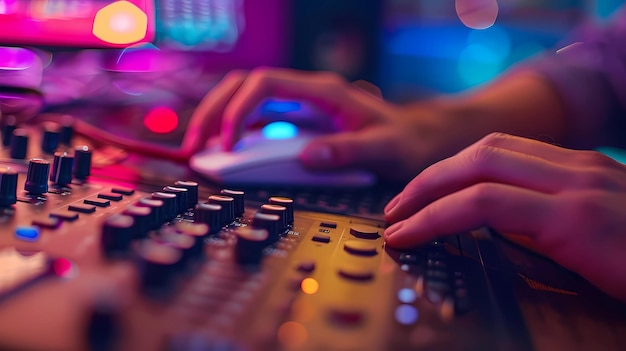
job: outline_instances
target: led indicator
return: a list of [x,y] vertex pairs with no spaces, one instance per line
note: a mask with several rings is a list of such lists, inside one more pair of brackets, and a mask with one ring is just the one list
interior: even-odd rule
[[311,295],[317,293],[319,289],[319,284],[315,279],[311,278],[304,278],[301,284],[301,290],[306,294]]
[[144,118],[144,125],[152,132],[162,134],[170,133],[177,128],[179,121],[178,117],[175,111],[169,108],[165,107],[156,107],[146,114]]
[[293,101],[287,101],[269,100],[263,105],[262,110],[263,113],[286,113],[299,111],[302,108],[301,103]]
[[74,276],[75,271],[74,266],[70,260],[63,258],[59,258],[54,261],[52,268],[55,275],[61,278],[70,278]]
[[36,227],[18,227],[15,232],[15,236],[19,239],[27,241],[34,241],[38,239],[39,237],[40,232],[38,228]]
[[262,131],[263,136],[267,139],[287,139],[296,137],[298,134],[298,128],[293,124],[288,122],[281,121],[277,122],[273,122],[265,126]]

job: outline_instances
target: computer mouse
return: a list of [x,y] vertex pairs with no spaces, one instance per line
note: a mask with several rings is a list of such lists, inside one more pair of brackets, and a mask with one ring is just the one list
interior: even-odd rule
[[364,171],[314,171],[306,169],[299,160],[299,154],[310,141],[323,133],[312,130],[300,129],[286,122],[274,122],[260,129],[246,131],[241,139],[230,152],[222,151],[217,144],[199,152],[190,158],[190,167],[201,175],[217,183],[228,185],[286,185],[352,187],[361,187],[373,185],[376,180],[374,174]]

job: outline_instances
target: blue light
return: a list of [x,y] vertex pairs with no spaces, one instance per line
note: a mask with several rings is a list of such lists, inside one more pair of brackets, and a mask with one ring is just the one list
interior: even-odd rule
[[417,322],[419,315],[418,310],[414,306],[410,305],[401,305],[396,308],[395,313],[395,318],[397,322],[403,325],[411,325]]
[[281,121],[273,122],[265,126],[262,131],[264,138],[269,139],[287,139],[296,137],[298,134],[298,128],[294,124],[287,122]]
[[32,227],[20,226],[22,227],[17,227],[15,232],[15,236],[19,239],[27,241],[34,241],[38,239],[39,237],[40,232],[38,228],[36,227]]
[[404,303],[412,303],[416,300],[417,296],[416,292],[412,289],[406,288],[404,288],[399,290],[397,296],[398,300]]
[[295,112],[300,110],[302,106],[300,102],[292,101],[288,101],[268,100],[262,107],[262,113],[282,113]]

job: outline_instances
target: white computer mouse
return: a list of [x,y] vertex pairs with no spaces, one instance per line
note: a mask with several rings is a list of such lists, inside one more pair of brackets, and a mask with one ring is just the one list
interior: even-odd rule
[[[223,152],[218,145],[211,146],[191,157],[190,162],[191,169],[217,183],[231,185],[299,185],[349,187],[360,187],[372,185],[376,180],[374,175],[365,171],[339,171],[329,172],[313,171],[305,169],[299,160],[299,154],[309,141],[322,133],[306,130],[290,129],[284,122],[275,122],[262,129],[246,131],[240,141],[231,152]],[[290,130],[286,133],[279,130]]]

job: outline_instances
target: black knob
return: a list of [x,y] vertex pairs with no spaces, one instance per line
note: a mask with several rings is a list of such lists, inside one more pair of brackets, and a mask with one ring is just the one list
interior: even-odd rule
[[27,130],[20,128],[13,130],[13,134],[10,140],[10,157],[14,159],[25,159],[27,154],[28,145],[29,137]]
[[221,194],[227,196],[234,198],[234,213],[235,217],[243,217],[245,210],[245,193],[242,191],[228,189],[221,190]]
[[198,246],[196,244],[196,238],[188,235],[179,234],[174,231],[165,231],[160,235],[159,240],[162,244],[174,247],[181,252],[181,257],[179,261],[175,263],[173,267],[179,272],[185,272],[189,271],[190,265],[199,258],[200,251]]
[[44,125],[44,129],[42,137],[42,142],[41,149],[44,153],[49,154],[53,154],[57,150],[59,143],[60,134],[59,129],[57,124],[53,123],[48,123]]
[[222,208],[222,213],[223,225],[228,225],[233,222],[235,218],[234,211],[234,200],[231,196],[216,195],[212,195],[208,197],[208,204],[219,204]]
[[163,298],[168,296],[173,290],[173,283],[176,276],[177,264],[183,255],[180,251],[172,246],[168,246],[151,239],[145,239],[140,241],[137,249],[138,263],[137,261],[139,271],[142,291],[148,296],[156,298]]
[[0,207],[7,207],[12,205],[16,203],[16,196],[17,188],[18,174],[16,171],[9,168],[0,168]]
[[43,159],[35,158],[30,160],[27,173],[27,177],[24,188],[27,192],[34,195],[38,195],[46,193],[48,190],[48,176],[50,172],[50,166],[49,162]]
[[111,302],[106,301],[104,302],[98,302],[89,313],[86,324],[87,330],[87,343],[90,351],[112,351],[116,349],[116,343],[121,331],[119,321],[119,312],[117,307]]
[[259,212],[269,214],[274,214],[279,216],[281,225],[280,226],[280,231],[282,232],[287,229],[288,225],[287,218],[287,208],[283,206],[279,205],[271,204],[264,204],[260,207]]
[[188,194],[187,198],[188,202],[187,204],[187,208],[193,208],[198,202],[198,188],[199,186],[197,182],[189,181],[176,181],[174,185],[179,188],[183,188],[188,190]]
[[62,117],[61,127],[59,133],[59,144],[70,147],[74,132],[73,123],[73,119],[70,115],[66,115]]
[[121,213],[134,219],[134,226],[133,235],[134,239],[142,239],[148,237],[148,232],[151,228],[150,227],[153,220],[152,213],[152,209],[149,207],[145,207],[134,205],[130,205]]
[[286,197],[280,197],[276,196],[278,197],[272,197],[269,199],[269,203],[272,204],[283,206],[287,209],[286,214],[287,223],[290,225],[293,224],[294,220],[294,203],[293,199]]
[[160,200],[145,198],[137,201],[134,205],[141,207],[147,207],[151,209],[149,224],[148,228],[151,230],[158,229],[165,221],[166,214],[165,213],[164,202]]
[[192,249],[192,254],[194,258],[201,258],[205,256],[205,251],[204,240],[208,235],[208,225],[201,223],[197,223],[185,221],[181,221],[175,223],[174,227],[177,233],[195,238],[195,243]]
[[102,225],[101,236],[101,247],[105,255],[111,258],[128,257],[131,251],[131,244],[134,237],[134,219],[130,216],[120,214],[116,214],[107,218]]
[[177,213],[185,213],[188,208],[188,190],[184,188],[170,186],[166,186],[161,190],[166,193],[170,193],[176,195],[176,203]]
[[263,255],[263,249],[267,246],[268,236],[267,230],[258,228],[244,227],[238,227],[235,232],[237,239],[235,249],[235,258],[238,264],[243,265],[257,265],[261,262]]
[[50,174],[50,180],[58,186],[64,186],[70,184],[72,180],[72,173],[74,162],[74,157],[66,152],[59,152],[54,152],[54,157],[52,166],[52,170]]
[[195,208],[194,219],[194,223],[205,224],[209,227],[209,234],[215,234],[219,233],[223,226],[222,212],[222,208],[219,204],[214,204],[198,203]]
[[152,193],[151,198],[157,200],[161,200],[163,203],[163,212],[165,221],[172,221],[176,216],[178,212],[177,209],[177,200],[175,194],[160,192]]
[[268,233],[267,244],[272,244],[279,240],[281,231],[280,228],[282,224],[280,216],[273,214],[267,214],[259,212],[256,212],[252,219],[251,227],[258,229],[265,229]]
[[80,181],[85,181],[90,174],[92,153],[88,146],[83,145],[75,148],[74,155],[75,160],[73,174],[74,172],[74,178]]
[[2,127],[1,131],[2,141],[2,145],[5,147],[10,146],[13,133],[16,128],[16,120],[15,116],[10,115],[5,117]]

